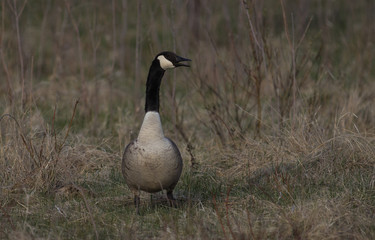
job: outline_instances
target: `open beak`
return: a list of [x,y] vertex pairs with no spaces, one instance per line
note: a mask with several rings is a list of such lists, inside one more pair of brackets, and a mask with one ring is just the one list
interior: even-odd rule
[[176,62],[175,66],[177,67],[184,66],[186,67],[190,67],[187,63],[183,63],[183,62],[190,61],[192,60],[178,56],[176,56]]

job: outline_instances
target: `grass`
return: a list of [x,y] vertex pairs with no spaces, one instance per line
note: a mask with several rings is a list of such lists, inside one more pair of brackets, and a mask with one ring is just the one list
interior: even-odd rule
[[[1,2],[0,71],[0,137],[0,239],[353,239],[375,239],[375,168],[374,51],[374,4],[363,1],[326,2],[292,1],[220,1],[213,4],[202,1],[164,1],[160,3],[147,3],[139,1],[98,1],[91,3],[76,3],[72,1],[24,1],[9,0]],[[163,194],[141,194],[141,216],[135,213],[132,196],[121,175],[121,158],[125,145],[136,137],[143,117],[144,89],[149,64],[155,55],[162,50],[171,50],[193,60],[191,68],[166,73],[161,88],[161,113],[165,134],[176,142],[184,158],[184,170],[175,191],[178,201],[178,208],[169,208]]]

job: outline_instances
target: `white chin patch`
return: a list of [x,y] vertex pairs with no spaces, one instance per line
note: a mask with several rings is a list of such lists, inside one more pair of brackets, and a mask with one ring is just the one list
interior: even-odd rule
[[161,68],[165,69],[164,70],[172,68],[176,68],[175,67],[172,62],[167,59],[162,55],[161,55],[156,58],[159,60]]

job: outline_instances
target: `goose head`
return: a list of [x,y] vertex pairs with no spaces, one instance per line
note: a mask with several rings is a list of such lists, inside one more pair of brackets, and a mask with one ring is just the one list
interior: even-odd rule
[[162,52],[157,55],[155,59],[156,60],[160,61],[159,62],[160,67],[164,70],[170,69],[183,66],[186,67],[191,67],[187,64],[183,62],[191,61],[190,59],[184,58],[177,55],[175,53],[166,51],[167,52]]

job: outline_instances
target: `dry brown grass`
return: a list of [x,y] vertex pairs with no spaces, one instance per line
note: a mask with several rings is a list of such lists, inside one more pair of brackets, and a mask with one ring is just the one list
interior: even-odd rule
[[[175,1],[156,3],[121,1],[98,1],[87,3],[41,0],[26,1],[6,0],[1,2],[0,57],[0,125],[0,238],[11,239],[143,239],[375,239],[375,109],[373,105],[375,99],[374,44],[374,4],[367,1],[266,1],[219,1],[212,3],[201,1]],[[147,194],[142,195],[141,216],[136,216],[130,193],[120,173],[120,160],[125,145],[136,136],[143,116],[144,86],[149,63],[155,54],[167,48],[192,59],[192,67],[177,74],[167,73],[163,82],[161,94],[161,112],[165,133],[177,142],[185,162],[184,171],[176,190],[179,207],[170,210],[161,194],[153,196],[151,203]]]

